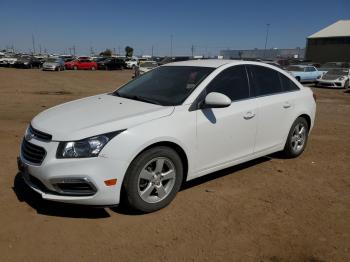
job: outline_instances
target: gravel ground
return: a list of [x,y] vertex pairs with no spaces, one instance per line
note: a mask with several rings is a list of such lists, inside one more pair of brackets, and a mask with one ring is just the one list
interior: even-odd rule
[[315,88],[317,96],[317,114],[315,127],[311,134],[307,149],[301,157],[290,160],[282,159],[274,155],[221,171],[187,183],[170,206],[153,214],[138,215],[122,207],[111,209],[99,209],[46,202],[24,185],[17,173],[16,161],[22,136],[28,123],[38,112],[57,104],[82,97],[113,90],[131,78],[131,71],[80,71],[46,72],[38,70],[21,70],[0,68],[0,140],[2,147],[0,151],[0,261],[187,261],[262,261],[267,262],[306,261],[311,262],[350,261],[350,91]]

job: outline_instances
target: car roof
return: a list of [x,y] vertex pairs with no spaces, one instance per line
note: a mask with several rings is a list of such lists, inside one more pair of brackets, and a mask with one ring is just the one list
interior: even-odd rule
[[248,65],[246,64],[257,65],[265,66],[269,67],[267,63],[263,62],[252,61],[238,60],[234,60],[214,59],[206,59],[204,60],[189,60],[185,61],[173,62],[163,65],[164,66],[189,66],[204,67],[217,68],[224,65],[236,65],[243,64]]
[[312,65],[291,65],[288,67],[298,67],[302,68],[309,67],[315,67]]
[[217,68],[223,65],[231,63],[232,64],[237,64],[243,61],[238,60],[230,60],[212,59],[209,59],[205,60],[189,60],[185,61],[173,62],[163,65],[166,66],[191,66],[208,67]]

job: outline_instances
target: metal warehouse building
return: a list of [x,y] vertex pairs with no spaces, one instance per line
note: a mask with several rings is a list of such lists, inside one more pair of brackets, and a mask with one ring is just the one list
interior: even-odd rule
[[307,38],[306,59],[312,61],[321,63],[328,62],[350,62],[350,20],[341,20],[327,27],[312,35]]
[[264,49],[241,50],[222,50],[220,51],[220,55],[225,59],[267,59],[271,60],[282,59],[292,58],[303,59],[304,57],[305,49],[298,48],[292,49],[279,49],[275,48],[273,49],[268,49],[264,50]]

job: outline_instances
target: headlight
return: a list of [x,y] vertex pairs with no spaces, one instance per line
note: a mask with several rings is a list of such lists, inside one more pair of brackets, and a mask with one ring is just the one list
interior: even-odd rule
[[28,65],[28,62],[24,62],[24,65]]
[[345,78],[346,77],[342,76],[337,79],[340,81],[341,81],[345,79]]
[[77,141],[65,142],[60,142],[57,150],[56,157],[59,158],[78,158],[97,157],[103,148],[111,139],[125,130],[120,130],[122,131],[118,131],[92,137]]

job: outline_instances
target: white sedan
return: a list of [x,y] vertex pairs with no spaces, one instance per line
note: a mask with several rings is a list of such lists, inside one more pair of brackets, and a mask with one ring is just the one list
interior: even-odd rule
[[345,68],[340,68],[338,69],[330,69],[327,73],[323,75],[318,78],[317,79],[316,85],[319,86],[329,87],[336,88],[349,88],[350,70]]
[[142,61],[138,67],[134,67],[135,73],[135,77],[139,76],[157,67],[158,67],[158,63],[155,61],[144,61],[143,63]]
[[102,206],[119,205],[121,198],[133,208],[145,212],[151,212],[164,207],[172,201],[179,190],[183,182],[275,152],[282,151],[286,157],[297,157],[305,150],[309,133],[314,124],[316,105],[312,91],[298,83],[292,76],[280,69],[263,63],[243,61],[221,60],[198,60],[168,64],[158,67],[126,84],[116,91],[85,98],[59,105],[41,113],[34,118],[26,131],[21,147],[18,165],[27,184],[45,199],[70,203]]

